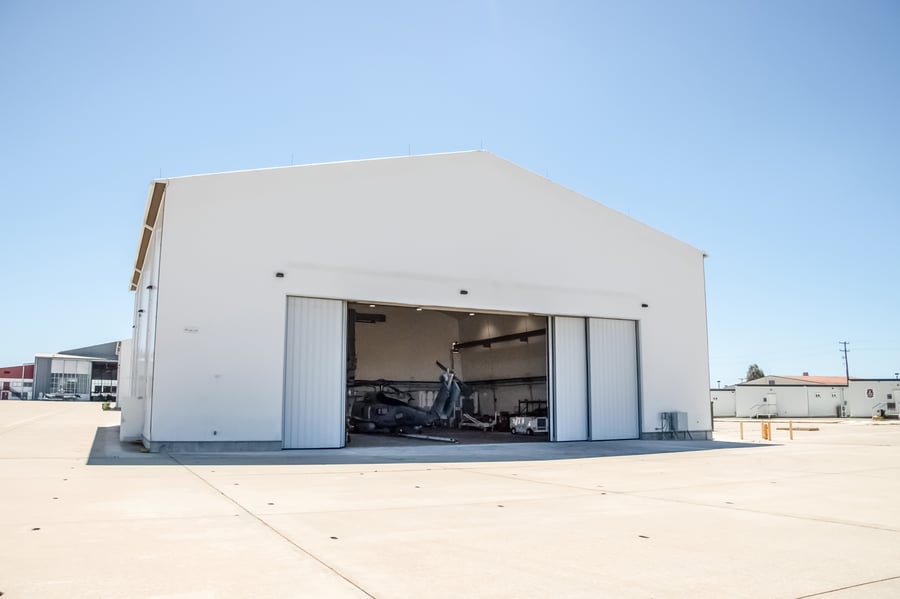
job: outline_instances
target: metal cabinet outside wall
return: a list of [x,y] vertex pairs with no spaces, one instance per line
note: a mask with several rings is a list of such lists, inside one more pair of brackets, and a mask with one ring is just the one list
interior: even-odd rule
[[346,352],[346,305],[344,301],[294,297],[289,297],[287,307],[283,424],[283,445],[284,449],[343,447],[345,442]]
[[640,430],[637,328],[635,321],[595,318],[553,317],[552,322],[551,373],[553,393],[552,441],[632,439],[639,438]]

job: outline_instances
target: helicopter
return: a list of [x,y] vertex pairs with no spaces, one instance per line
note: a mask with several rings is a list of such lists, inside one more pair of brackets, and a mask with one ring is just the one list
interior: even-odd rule
[[429,427],[446,420],[452,415],[460,397],[468,392],[468,388],[456,375],[454,371],[436,361],[437,366],[441,369],[440,388],[430,408],[426,409],[410,405],[411,396],[389,385],[383,385],[380,390],[369,392],[361,399],[353,403],[350,410],[349,426],[352,431],[368,433],[382,431],[394,433],[419,432],[424,427]]

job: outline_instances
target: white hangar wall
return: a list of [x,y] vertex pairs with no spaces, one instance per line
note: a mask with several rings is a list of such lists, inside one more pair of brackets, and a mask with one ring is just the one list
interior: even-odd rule
[[133,339],[126,339],[121,342],[119,350],[117,393],[117,405],[120,409],[122,414],[120,425],[120,440],[126,442],[139,441],[142,436],[143,406],[137,403],[132,393],[132,370],[133,366],[132,353]]
[[[158,215],[147,249],[142,272],[136,291],[135,304],[133,317],[134,327],[133,341],[131,349],[131,385],[130,400],[126,408],[124,405],[122,417],[127,423],[125,434],[137,429],[141,437],[151,439],[151,430],[152,394],[155,381],[154,372],[156,351],[159,279],[164,225],[164,207],[160,207]],[[121,429],[120,437],[124,436]]]
[[300,296],[538,314],[604,317],[639,321],[641,432],[655,433],[659,411],[687,411],[692,431],[711,429],[703,258],[702,252],[550,181],[485,152],[463,153],[304,166],[179,178],[166,181],[158,286],[148,293],[142,273],[136,303],[154,308],[155,334],[139,329],[134,346],[136,386],[152,381],[142,396],[153,400],[144,425],[145,437],[163,441],[277,441],[281,439],[287,296]]

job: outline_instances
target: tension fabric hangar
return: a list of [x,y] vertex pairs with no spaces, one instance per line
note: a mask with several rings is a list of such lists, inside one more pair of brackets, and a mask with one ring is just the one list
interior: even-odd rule
[[706,438],[711,427],[703,252],[488,152],[468,152],[310,165],[163,179],[151,183],[131,286],[135,293],[133,340],[123,345],[122,440],[141,440],[150,450],[335,448],[402,434],[412,447],[425,442],[415,437],[564,441],[656,438],[666,433],[666,413],[679,412],[678,424],[694,438]]

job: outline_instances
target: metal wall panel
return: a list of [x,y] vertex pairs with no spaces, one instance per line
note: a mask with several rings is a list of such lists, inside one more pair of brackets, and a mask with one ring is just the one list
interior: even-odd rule
[[552,417],[553,441],[565,441],[588,440],[588,408],[585,318],[553,317],[552,329],[553,335],[552,341],[553,367],[552,378],[553,382]]
[[590,439],[595,440],[628,439],[639,439],[639,405],[636,331],[635,321],[591,318],[588,323],[588,351],[590,406]]
[[32,398],[37,399],[41,398],[43,394],[51,392],[49,388],[52,368],[52,358],[47,358],[35,357],[35,363],[32,393]]
[[336,448],[345,445],[345,405],[346,355],[345,344],[346,306],[343,301],[290,297],[288,301],[286,338],[283,428],[283,448]]

